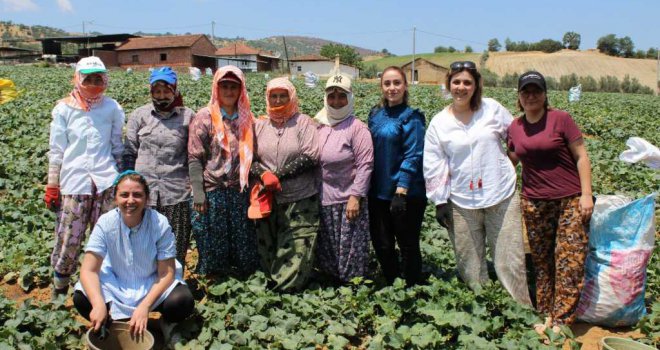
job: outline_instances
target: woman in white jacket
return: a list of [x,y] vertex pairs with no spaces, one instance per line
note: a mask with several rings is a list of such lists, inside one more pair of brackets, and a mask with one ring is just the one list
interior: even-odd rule
[[424,174],[428,199],[436,205],[436,220],[447,229],[454,248],[459,276],[476,292],[489,280],[486,261],[486,243],[489,246],[498,279],[516,301],[527,305],[531,304],[527,285],[519,198],[514,195],[516,184],[516,172],[501,143],[506,140],[507,130],[513,119],[511,113],[494,99],[482,98],[481,76],[473,62],[452,62],[446,81],[453,99],[453,103],[434,116],[426,132],[423,162]]

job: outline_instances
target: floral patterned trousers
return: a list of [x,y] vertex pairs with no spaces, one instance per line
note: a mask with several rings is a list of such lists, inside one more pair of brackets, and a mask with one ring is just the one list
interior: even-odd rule
[[553,200],[539,200],[522,198],[521,203],[524,219],[527,229],[536,279],[536,290],[537,310],[551,317],[554,325],[565,324],[571,324],[575,321],[577,306],[583,285],[585,260],[588,248],[588,225],[583,225],[579,210],[579,195]]
[[100,215],[114,208],[113,193],[113,187],[109,188],[100,193],[96,193],[96,186],[92,184],[92,195],[63,195],[60,208],[56,212],[55,239],[55,244],[51,257],[51,265],[57,274],[66,276],[75,273],[77,269],[82,245],[85,239],[85,233],[88,228],[93,229]]

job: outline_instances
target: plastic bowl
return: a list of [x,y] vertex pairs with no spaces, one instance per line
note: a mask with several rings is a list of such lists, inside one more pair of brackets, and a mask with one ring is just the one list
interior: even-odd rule
[[601,348],[604,350],[657,350],[652,347],[636,341],[627,338],[613,337],[603,337],[601,340]]

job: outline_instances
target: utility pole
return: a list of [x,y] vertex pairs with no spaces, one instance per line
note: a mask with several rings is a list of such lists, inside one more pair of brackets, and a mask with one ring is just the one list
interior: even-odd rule
[[215,36],[214,32],[215,24],[217,22],[213,21],[211,22],[212,30],[212,41],[214,44],[215,46]]
[[657,49],[656,47],[657,55],[657,89],[659,96],[660,94],[660,47],[658,47]]
[[285,36],[282,37],[284,46],[286,61],[287,69],[289,73],[290,76],[291,74],[291,68],[289,62],[288,51]]
[[415,80],[415,60],[416,40],[415,36],[416,32],[416,28],[417,27],[413,26],[413,47],[412,64],[411,69],[412,67],[411,74],[411,80],[412,80],[411,84],[414,84]]

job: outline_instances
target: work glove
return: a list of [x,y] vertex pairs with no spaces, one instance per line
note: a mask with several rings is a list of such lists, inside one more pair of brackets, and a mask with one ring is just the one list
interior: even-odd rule
[[394,215],[403,215],[406,211],[406,196],[403,194],[398,193],[400,194],[395,194],[391,202],[390,207],[390,212]]
[[446,229],[449,229],[449,226],[451,222],[452,217],[451,214],[451,207],[448,203],[444,203],[436,206],[436,219],[439,224]]
[[282,189],[280,182],[277,176],[272,173],[273,172],[267,171],[261,175],[261,179],[265,188],[270,191],[281,191]]
[[53,185],[47,185],[45,190],[44,201],[48,210],[55,211],[59,209],[61,203],[60,196],[60,187]]

